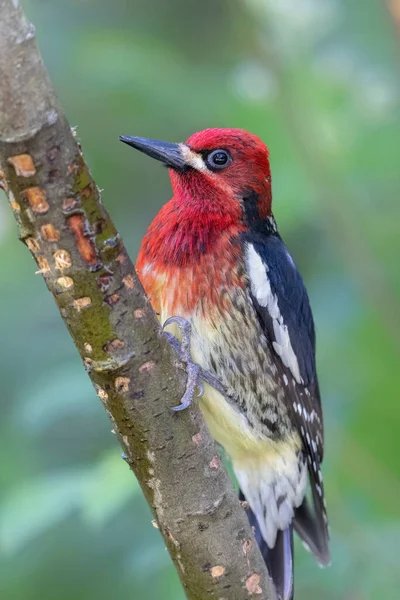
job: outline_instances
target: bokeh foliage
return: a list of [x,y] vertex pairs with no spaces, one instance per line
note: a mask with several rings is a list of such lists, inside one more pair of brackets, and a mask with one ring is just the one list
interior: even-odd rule
[[[395,25],[384,1],[327,0],[112,0],[26,0],[25,7],[36,28],[43,55],[72,126],[78,125],[78,135],[106,203],[133,257],[148,223],[170,194],[167,172],[157,164],[117,142],[120,133],[180,141],[199,129],[214,126],[244,127],[261,136],[270,147],[274,182],[274,208],[281,232],[302,271],[312,299],[318,334],[318,361],[325,408],[327,441],[324,468],[332,533],[333,567],[322,572],[299,545],[296,557],[297,600],[394,600],[399,597],[400,489],[400,376],[399,259],[400,253],[399,154],[400,125],[399,44]],[[1,292],[0,299],[0,598],[7,600],[184,599],[179,582],[137,484],[122,459],[109,423],[80,364],[74,348],[30,256],[16,238],[16,228],[4,197],[0,197]]]

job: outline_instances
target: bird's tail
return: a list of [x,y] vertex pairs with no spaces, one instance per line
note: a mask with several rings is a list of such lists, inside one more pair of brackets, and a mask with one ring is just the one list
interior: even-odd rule
[[[276,589],[278,600],[293,600],[294,591],[293,558],[293,526],[289,525],[284,531],[278,531],[277,537],[274,545],[271,549],[263,538],[256,516],[249,506],[246,510],[250,524],[253,528],[256,540],[268,569],[269,574],[273,581]],[[241,490],[239,493],[239,500],[244,501],[245,497]]]

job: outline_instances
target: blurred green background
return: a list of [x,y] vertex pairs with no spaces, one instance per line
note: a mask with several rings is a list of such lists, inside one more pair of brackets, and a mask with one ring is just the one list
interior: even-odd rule
[[[119,133],[182,141],[196,130],[216,126],[243,127],[261,136],[271,150],[274,190],[274,210],[282,233],[306,280],[314,310],[318,336],[318,363],[325,410],[326,432],[325,479],[332,534],[333,567],[321,571],[299,544],[296,556],[296,600],[392,600],[400,598],[398,578],[400,542],[400,315],[400,201],[400,119],[399,42],[395,19],[383,0],[112,0],[24,0],[25,9],[36,26],[40,48],[71,124],[76,126],[88,162],[103,193],[103,199],[134,258],[147,225],[171,193],[166,169],[117,142]],[[138,486],[120,456],[121,451],[52,300],[27,250],[17,240],[15,223],[4,196],[0,197],[1,292],[0,297],[0,600],[69,600],[184,599],[180,584]]]

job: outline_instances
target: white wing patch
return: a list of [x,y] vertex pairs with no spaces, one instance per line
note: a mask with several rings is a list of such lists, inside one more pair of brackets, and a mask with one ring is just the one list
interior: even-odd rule
[[293,350],[287,325],[283,322],[283,318],[279,308],[277,295],[272,292],[270,282],[267,274],[269,269],[267,264],[264,263],[252,244],[246,244],[246,262],[251,286],[251,290],[259,305],[267,309],[269,314],[273,321],[274,336],[273,347],[285,366],[289,368],[297,383],[304,383],[301,377],[297,358]]

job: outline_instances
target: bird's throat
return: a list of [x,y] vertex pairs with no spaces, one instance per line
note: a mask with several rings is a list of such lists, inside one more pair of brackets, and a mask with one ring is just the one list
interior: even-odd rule
[[208,254],[215,260],[215,253],[219,251],[222,255],[228,252],[232,252],[230,248],[244,228],[243,224],[238,224],[232,214],[213,211],[199,211],[189,205],[185,206],[171,200],[158,214],[152,223],[143,241],[141,252],[145,254],[147,261],[154,261],[170,266],[184,267],[197,264],[205,261]]

